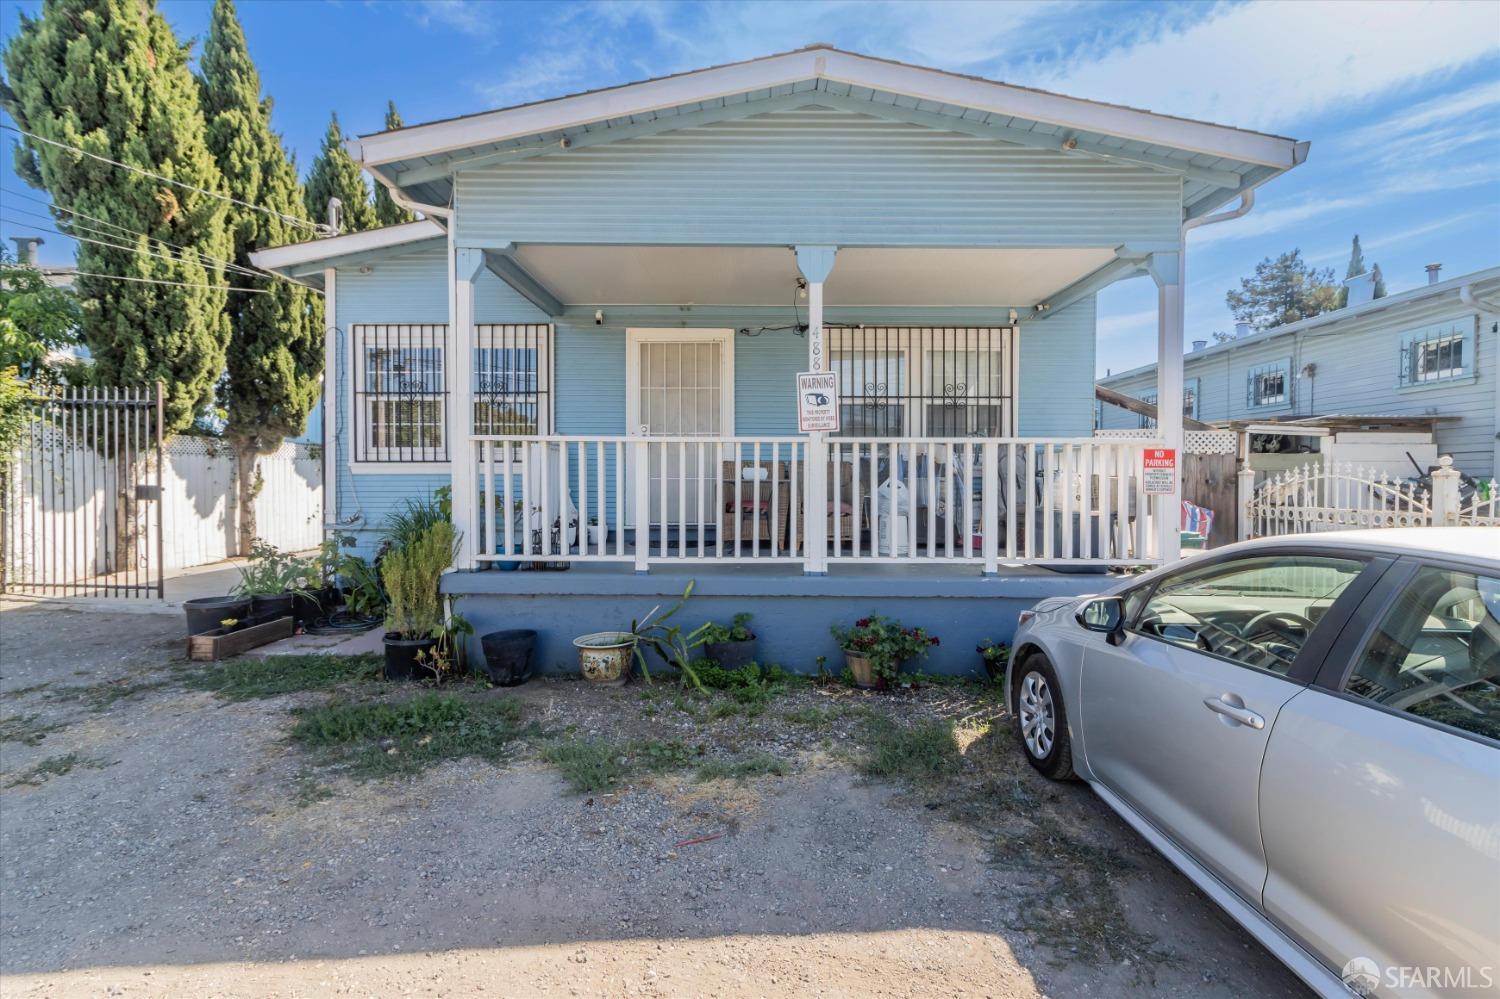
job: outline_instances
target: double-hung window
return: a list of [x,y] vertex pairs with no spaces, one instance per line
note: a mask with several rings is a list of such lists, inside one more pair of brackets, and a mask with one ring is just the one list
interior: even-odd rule
[[533,435],[549,433],[551,428],[551,360],[550,327],[543,325],[478,325],[476,329],[474,369],[474,433],[482,435]]
[[448,460],[446,425],[448,392],[447,369],[448,334],[446,325],[399,324],[395,325],[357,325],[352,328],[354,371],[354,459],[363,462],[439,462]]
[[[1156,418],[1143,414],[1138,414],[1138,427],[1145,429],[1153,429],[1157,426],[1157,422]],[[1144,393],[1140,396],[1140,401],[1152,406],[1157,405],[1158,395],[1155,391]]]
[[1472,320],[1454,320],[1402,333],[1398,372],[1398,385],[1403,388],[1467,378],[1472,374]]
[[1268,409],[1290,406],[1292,399],[1292,390],[1289,359],[1258,365],[1247,373],[1247,408],[1252,409]]

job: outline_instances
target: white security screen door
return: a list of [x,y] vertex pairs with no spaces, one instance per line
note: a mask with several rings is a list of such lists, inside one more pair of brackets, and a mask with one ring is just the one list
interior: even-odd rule
[[[627,427],[632,436],[674,439],[716,439],[733,435],[733,330],[629,330],[627,352]],[[652,449],[650,468],[650,515],[643,520],[649,525],[660,522],[664,491],[668,523],[699,522],[697,476],[704,476],[704,502],[717,505],[718,478],[709,450],[690,443],[685,447],[667,445]],[[710,509],[703,511],[707,523],[717,522]],[[637,511],[628,509],[632,525],[638,523]],[[688,488],[679,491],[679,481],[686,476]]]

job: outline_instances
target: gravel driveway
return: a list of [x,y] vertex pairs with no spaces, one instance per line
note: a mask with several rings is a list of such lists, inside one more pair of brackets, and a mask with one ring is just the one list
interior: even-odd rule
[[[191,687],[175,617],[24,608],[0,614],[0,967],[5,995],[224,995],[545,995],[1189,995],[1304,994],[1301,985],[1084,790],[1045,783],[1021,763],[995,705],[977,688],[932,688],[901,699],[802,686],[757,714],[639,684],[614,692],[567,681],[533,681],[514,694],[474,689],[465,698],[517,698],[529,732],[498,765],[470,759],[438,764],[414,776],[357,781],[327,768],[287,738],[293,708],[326,702],[325,691],[232,702]],[[850,748],[859,730],[890,716],[957,720],[969,739],[955,777],[913,784],[861,776]],[[693,762],[580,794],[538,758],[539,743],[648,736],[692,747]],[[782,775],[705,781],[697,763],[743,750],[789,760]]]

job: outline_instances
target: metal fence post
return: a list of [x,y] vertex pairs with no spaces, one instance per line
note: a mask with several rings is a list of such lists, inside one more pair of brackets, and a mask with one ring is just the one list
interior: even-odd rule
[[1439,460],[1439,468],[1433,471],[1432,478],[1431,513],[1433,526],[1459,526],[1460,498],[1459,487],[1461,479],[1461,473],[1454,468],[1452,456],[1441,456]]

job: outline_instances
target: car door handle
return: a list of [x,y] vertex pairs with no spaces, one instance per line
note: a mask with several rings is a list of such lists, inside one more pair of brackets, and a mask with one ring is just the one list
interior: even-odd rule
[[1259,730],[1264,728],[1265,722],[1264,717],[1240,704],[1235,704],[1222,698],[1204,698],[1203,704],[1212,711],[1229,718],[1243,725]]

